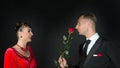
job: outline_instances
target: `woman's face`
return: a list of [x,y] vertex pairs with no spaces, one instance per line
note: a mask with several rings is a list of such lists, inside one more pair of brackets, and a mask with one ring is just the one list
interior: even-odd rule
[[21,32],[20,35],[21,36],[22,36],[23,41],[30,42],[31,42],[31,39],[33,35],[32,30],[32,29],[28,27],[24,27]]

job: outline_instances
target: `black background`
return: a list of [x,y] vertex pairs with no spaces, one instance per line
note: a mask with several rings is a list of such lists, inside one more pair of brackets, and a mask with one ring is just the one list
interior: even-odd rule
[[[45,1],[38,0],[40,1],[31,0],[33,1],[27,0],[5,0],[0,2],[0,68],[4,67],[3,66],[3,58],[5,50],[9,47],[13,46],[17,41],[16,33],[14,31],[14,27],[16,22],[22,20],[28,22],[32,27],[34,35],[31,43],[30,44],[35,54],[37,60],[38,68],[55,68],[54,61],[55,60],[57,60],[60,54],[59,53],[57,49],[59,48],[62,49],[63,47],[62,38],[63,34],[66,34],[68,27],[72,27],[74,28],[77,22],[77,18],[81,12],[92,12],[96,14],[98,20],[97,25],[97,31],[102,37],[116,42],[119,43],[120,33],[120,21],[119,23],[120,17],[120,1],[118,0],[94,0],[84,0],[74,1],[76,0],[70,1],[61,1],[63,0],[57,1],[58,0],[54,1],[50,0],[51,1]],[[79,44],[83,42],[84,41],[84,37],[79,35],[77,31],[75,31],[74,35],[73,33],[74,39],[72,43],[71,49],[70,51],[71,57],[68,62],[73,64],[77,64],[78,62],[78,50]]]

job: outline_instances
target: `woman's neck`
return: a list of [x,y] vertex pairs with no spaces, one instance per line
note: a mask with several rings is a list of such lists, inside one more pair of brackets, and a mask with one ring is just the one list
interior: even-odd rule
[[19,40],[18,40],[17,44],[22,47],[25,48],[26,48],[27,43],[25,41]]

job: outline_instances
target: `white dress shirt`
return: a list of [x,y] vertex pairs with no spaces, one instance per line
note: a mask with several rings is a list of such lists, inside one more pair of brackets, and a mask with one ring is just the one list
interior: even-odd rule
[[92,40],[91,41],[88,46],[87,51],[87,56],[89,52],[99,37],[98,33],[95,33],[94,35],[89,38],[86,39]]

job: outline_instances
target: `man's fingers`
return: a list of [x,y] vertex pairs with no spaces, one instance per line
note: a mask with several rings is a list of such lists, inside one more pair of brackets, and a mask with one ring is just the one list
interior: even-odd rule
[[61,63],[62,61],[62,57],[60,55],[58,62]]

